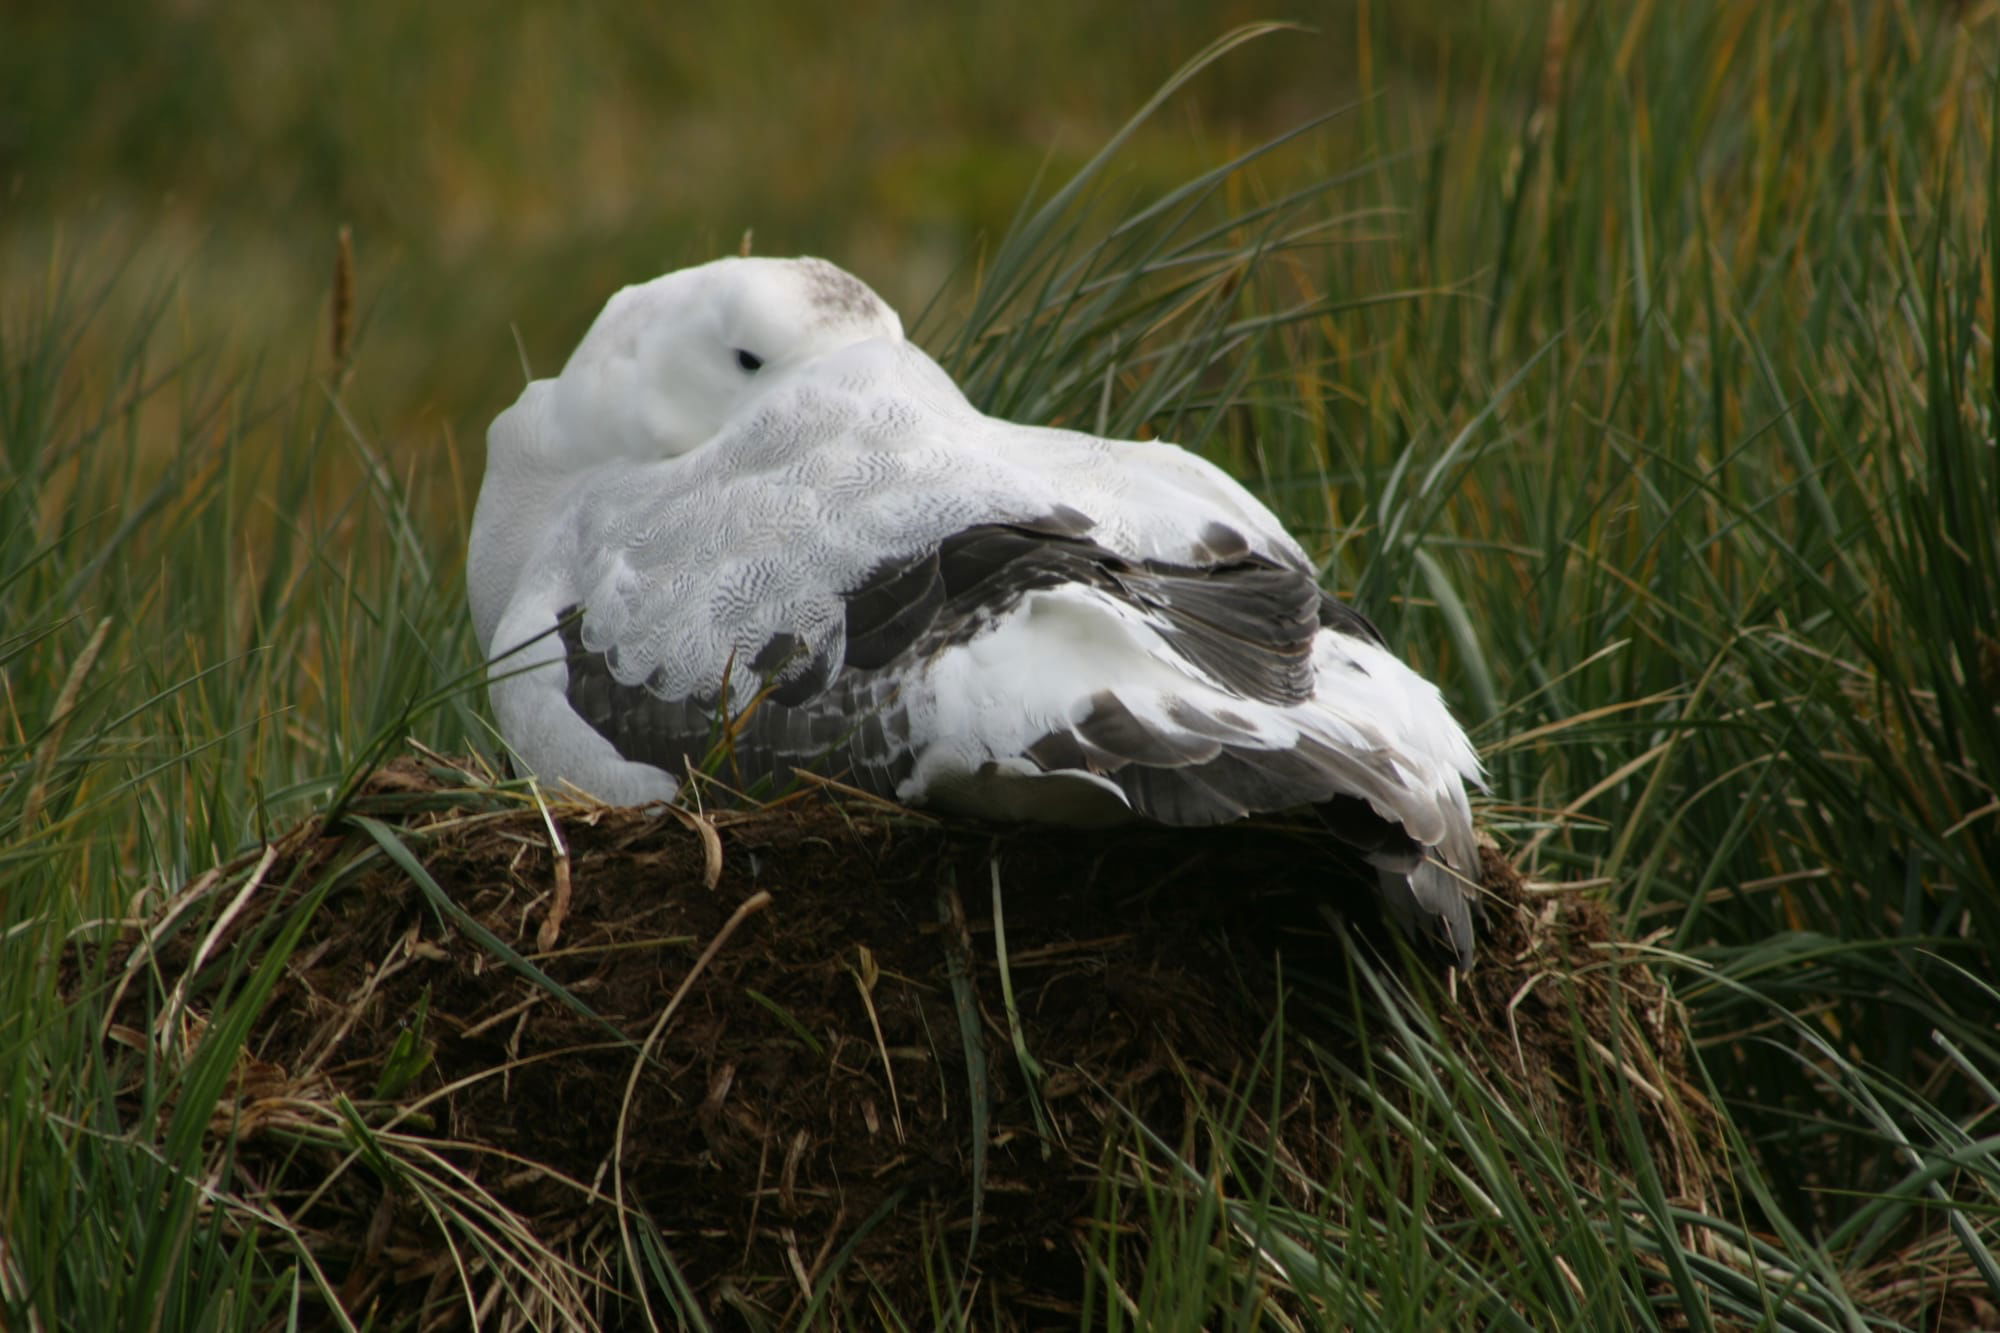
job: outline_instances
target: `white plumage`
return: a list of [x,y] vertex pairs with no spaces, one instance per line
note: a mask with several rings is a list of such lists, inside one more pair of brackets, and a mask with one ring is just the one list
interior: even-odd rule
[[1261,502],[1220,470],[1171,444],[1115,441],[994,420],[974,408],[865,284],[821,260],[728,259],[671,274],[615,295],[557,378],[534,381],[493,424],[468,561],[471,606],[500,731],[530,771],[615,803],[669,799],[731,716],[736,755],[754,777],[808,766],[905,800],[996,817],[1090,824],[1135,815],[1191,825],[1314,804],[1381,869],[1385,904],[1407,924],[1432,926],[1468,961],[1476,854],[1465,790],[1478,761],[1435,689],[1388,651],[1365,619],[1317,591],[1305,554]]

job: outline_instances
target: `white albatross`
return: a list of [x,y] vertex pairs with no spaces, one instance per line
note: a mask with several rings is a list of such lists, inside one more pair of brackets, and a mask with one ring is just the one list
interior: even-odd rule
[[1305,553],[1263,504],[1215,466],[1168,443],[1118,441],[995,420],[975,409],[866,284],[823,260],[723,259],[622,290],[608,302],[558,377],[534,381],[494,422],[469,547],[468,594],[500,733],[531,772],[616,804],[662,802],[710,751],[723,712],[732,714],[734,753],[747,778],[809,768],[903,801],[1001,819],[1095,825],[1136,816],[1172,825],[1202,825],[1313,805],[1376,866],[1384,905],[1405,927],[1434,934],[1468,965],[1478,858],[1465,789],[1479,761],[1435,688],[1391,653],[1367,619],[1319,590]]

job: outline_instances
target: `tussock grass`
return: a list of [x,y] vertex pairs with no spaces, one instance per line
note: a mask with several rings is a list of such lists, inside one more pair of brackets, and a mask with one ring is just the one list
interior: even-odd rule
[[[918,328],[984,405],[1012,416],[1190,441],[1252,482],[1474,725],[1494,778],[1485,819],[1543,892],[1600,899],[1627,940],[1597,966],[1641,959],[1683,1008],[1698,1090],[1719,1109],[1724,1183],[1703,1194],[1645,1139],[1638,1054],[1560,1011],[1542,1016],[1601,1077],[1568,1089],[1600,1136],[1603,1173],[1575,1172],[1530,1100],[1476,1073],[1428,1013],[1362,964],[1353,990],[1295,987],[1235,1084],[1188,1086],[1198,1113],[1174,1142],[1136,1122],[1100,1158],[1081,1315],[1093,1325],[1944,1328],[2000,1323],[2000,998],[1992,983],[2000,924],[2000,491],[1993,342],[2000,164],[1991,7],[1551,6],[1536,28],[1434,42],[1422,81],[1392,59],[1414,19],[1355,11],[1356,105],[1269,152],[1217,153],[1180,187],[1117,175],[1118,151],[1031,201]],[[40,283],[8,282],[0,367],[0,1321],[17,1328],[363,1326],[365,1288],[320,1263],[319,1237],[239,1150],[250,1125],[410,1203],[449,1241],[435,1305],[502,1326],[547,1326],[646,1297],[661,1323],[758,1325],[777,1317],[742,1291],[696,1292],[660,1211],[553,1245],[473,1179],[386,1082],[373,1106],[259,1076],[265,1006],[298,963],[317,905],[374,867],[423,864],[398,831],[423,805],[414,794],[370,811],[365,778],[412,740],[494,771],[456,574],[473,463],[419,464],[372,434],[370,340],[412,345],[359,311],[336,374],[296,377],[174,335],[186,296],[58,252]],[[927,1302],[815,1307],[828,1318],[910,1327],[1013,1321],[975,1281],[976,1245],[935,1220],[905,1237],[933,1275]],[[1259,1131],[1291,1100],[1339,1091],[1377,1108],[1315,1175],[1295,1172]],[[378,819],[347,860],[265,858],[285,829],[334,812]],[[232,940],[176,974],[132,942]],[[1308,1017],[1365,1030],[1361,1056],[1314,1047]],[[1301,34],[1219,42],[1217,72]],[[532,808],[533,792],[485,784],[487,811]],[[419,1017],[394,1068],[414,1078],[428,1036]],[[495,936],[495,968],[534,965]],[[1482,1205],[1443,1221],[1444,1194]]]

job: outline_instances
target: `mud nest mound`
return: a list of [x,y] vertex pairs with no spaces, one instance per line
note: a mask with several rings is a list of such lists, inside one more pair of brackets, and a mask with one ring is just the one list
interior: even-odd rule
[[[1612,940],[1606,915],[1583,896],[1533,891],[1489,848],[1479,966],[1455,977],[1409,954],[1373,920],[1366,874],[1324,837],[1275,827],[1075,833],[965,826],[819,791],[764,810],[693,815],[541,804],[523,792],[478,787],[450,767],[402,760],[377,774],[333,822],[315,821],[192,887],[103,960],[126,986],[113,1041],[190,1045],[233,993],[268,984],[210,1133],[228,1148],[228,1178],[314,1255],[326,1298],[383,1326],[485,1325],[498,1308],[526,1322],[636,1327],[696,1310],[721,1326],[829,1321],[868,1327],[887,1312],[975,1307],[982,1324],[1069,1326],[1117,1249],[1146,1246],[1165,1190],[1270,1199],[1325,1213],[1313,1192],[1360,1143],[1395,1152],[1395,1111],[1415,1094],[1371,1052],[1434,1039],[1571,1147],[1580,1180],[1629,1170],[1587,1118],[1609,1099],[1637,1114],[1651,1171],[1689,1206],[1713,1205],[1704,1104],[1685,1081],[1679,1018],[1656,980]],[[1442,1220],[1479,1210],[1444,1174],[1426,1207]],[[1256,1155],[1283,1168],[1242,1180]]]

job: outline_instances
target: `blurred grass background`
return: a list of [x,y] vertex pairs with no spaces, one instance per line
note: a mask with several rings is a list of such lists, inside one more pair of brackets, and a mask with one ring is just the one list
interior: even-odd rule
[[[821,253],[862,275],[912,317],[955,271],[973,271],[1036,182],[1066,179],[1167,75],[1229,27],[1271,15],[1252,5],[1163,2],[1117,10],[1071,5],[948,6],[881,0],[839,11],[772,3],[720,7],[497,5],[473,23],[455,10],[372,2],[278,12],[246,0],[114,1],[84,13],[55,6],[17,7],[0,50],[1,275],[10,305],[47,281],[53,256],[131,267],[118,296],[134,304],[169,280],[175,296],[166,330],[192,350],[290,359],[321,348],[337,228],[352,226],[367,333],[355,377],[359,411],[408,445],[441,426],[473,437],[519,387],[513,327],[538,374],[556,368],[606,296],[623,283],[735,250],[748,230],[759,254]],[[1117,187],[1133,197],[1154,193],[1311,114],[1381,94],[1370,110],[1280,153],[1257,174],[1268,189],[1355,166],[1371,153],[1380,119],[1414,152],[1460,115],[1516,117],[1534,86],[1494,87],[1495,70],[1538,67],[1543,27],[1537,5],[1372,4],[1362,0],[1304,15],[1315,30],[1256,44],[1214,69],[1120,158]]]

